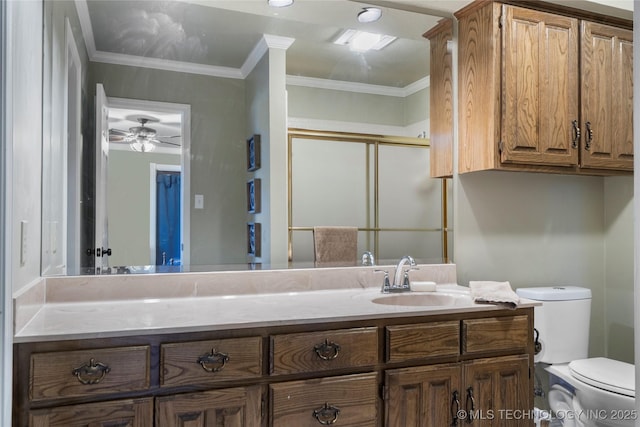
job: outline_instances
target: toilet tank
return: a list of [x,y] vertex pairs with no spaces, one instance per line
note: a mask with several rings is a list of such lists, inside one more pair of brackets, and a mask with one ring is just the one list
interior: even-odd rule
[[542,350],[534,357],[534,361],[551,364],[567,363],[573,360],[588,358],[588,352],[591,299],[591,290],[586,288],[574,286],[555,286],[551,287],[537,287],[517,288],[516,293],[521,297],[541,302],[543,305],[534,307],[534,326],[539,334],[538,339],[542,346]]

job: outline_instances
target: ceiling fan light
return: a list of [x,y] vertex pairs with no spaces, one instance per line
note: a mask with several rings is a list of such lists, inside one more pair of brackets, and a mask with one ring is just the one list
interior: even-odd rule
[[367,7],[358,13],[357,18],[360,23],[369,23],[378,21],[381,17],[382,13],[381,9],[374,7]]
[[140,152],[144,153],[153,151],[155,149],[155,145],[148,140],[144,138],[137,138],[137,139],[130,143],[130,146],[133,151]]
[[294,2],[294,0],[267,0],[269,6],[276,7],[286,7],[291,6]]

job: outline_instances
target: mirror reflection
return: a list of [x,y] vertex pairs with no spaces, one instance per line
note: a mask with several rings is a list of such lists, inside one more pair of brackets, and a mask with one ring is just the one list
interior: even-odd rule
[[[350,1],[299,1],[287,8],[272,9],[263,1],[79,1],[45,2],[45,122],[42,275],[108,272],[169,271],[203,271],[217,269],[280,268],[311,263],[310,246],[297,251],[298,257],[290,257],[289,187],[287,137],[290,128],[375,135],[390,135],[418,139],[424,148],[429,131],[428,105],[429,42],[422,35],[441,18],[382,6],[382,19],[373,23],[358,23],[356,16],[366,4]],[[174,217],[179,217],[170,247],[178,249],[162,249],[165,239],[157,230],[161,200],[158,180],[173,181]],[[354,40],[344,41],[354,31],[383,35],[388,44],[365,51]],[[410,245],[395,244],[375,255],[390,259],[402,256],[408,248],[426,244],[423,235],[409,232],[417,240]],[[260,137],[261,166],[252,170],[247,166],[248,140],[256,134]],[[248,210],[248,182],[260,180],[260,212]],[[260,257],[250,251],[248,224],[260,224]],[[296,197],[298,203],[314,205],[317,192],[305,191]],[[425,187],[440,189],[441,180],[428,181],[428,159],[422,172]],[[305,222],[304,227],[329,224],[323,211],[314,211],[318,224]],[[323,158],[324,170],[330,172],[339,158]],[[427,209],[442,215],[442,196]],[[360,250],[378,251],[369,235]],[[441,216],[423,219],[434,229],[442,223]],[[442,238],[434,238],[436,247],[424,253],[442,253]],[[303,176],[299,181],[321,182],[321,176]],[[376,227],[372,222],[353,225],[366,229]]]

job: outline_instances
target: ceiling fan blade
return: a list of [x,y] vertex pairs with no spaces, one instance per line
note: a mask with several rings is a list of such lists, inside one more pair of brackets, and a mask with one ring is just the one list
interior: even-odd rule
[[128,143],[132,140],[127,136],[121,135],[113,135],[113,134],[109,136],[109,142],[112,143]]
[[182,136],[180,135],[173,135],[169,136],[156,136],[156,138],[179,138]]
[[171,145],[179,147],[182,145],[180,143],[176,143],[167,141],[163,141],[156,139],[151,140],[151,142],[158,144],[162,144]]
[[131,136],[131,132],[118,129],[113,128],[109,129],[109,135],[127,136]]

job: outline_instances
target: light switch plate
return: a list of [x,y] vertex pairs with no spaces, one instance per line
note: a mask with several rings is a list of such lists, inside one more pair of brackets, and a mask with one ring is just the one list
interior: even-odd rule
[[195,194],[195,199],[194,201],[195,209],[203,209],[204,207],[204,196],[200,194]]
[[27,256],[27,226],[28,222],[26,220],[22,220],[20,224],[21,247],[20,250],[20,265],[23,266],[26,264]]

